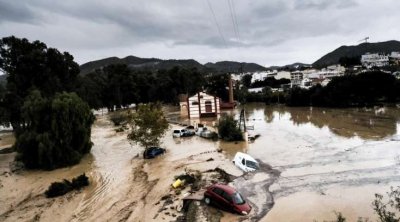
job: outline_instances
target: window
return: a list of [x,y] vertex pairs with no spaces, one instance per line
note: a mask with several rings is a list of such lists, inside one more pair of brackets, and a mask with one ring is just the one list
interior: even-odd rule
[[245,165],[245,159],[243,158],[241,162],[242,162],[243,165]]
[[196,101],[192,102],[192,105],[196,105],[200,104]]
[[212,102],[208,100],[206,101],[205,102],[206,105],[211,105],[212,103]]
[[246,162],[246,166],[254,169],[259,169],[259,167],[257,163],[252,161],[247,160]]
[[222,196],[226,201],[231,202],[232,202],[232,197],[228,194],[225,192],[223,192]]
[[240,205],[245,203],[244,198],[243,200],[242,196],[238,193],[237,192],[233,194],[232,197],[234,203]]

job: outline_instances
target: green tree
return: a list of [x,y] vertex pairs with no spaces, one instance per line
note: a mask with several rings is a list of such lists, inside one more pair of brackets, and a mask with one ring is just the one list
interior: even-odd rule
[[251,84],[252,76],[253,75],[248,74],[244,75],[241,79],[241,81],[242,85],[246,87],[246,88],[250,88]]
[[229,141],[239,141],[243,140],[242,132],[241,131],[238,126],[238,122],[231,116],[230,115],[226,115],[226,116],[221,117],[218,124],[218,133],[220,137],[224,140]]
[[133,142],[145,147],[146,149],[150,146],[156,146],[160,144],[160,140],[161,138],[169,127],[169,125],[165,118],[160,104],[143,104],[139,105],[137,111],[131,114],[130,121],[131,130],[128,135],[128,139]]
[[205,86],[207,90],[207,92],[213,95],[215,95],[222,99],[224,101],[228,101],[228,86],[229,74],[220,74],[218,75],[213,75],[209,76],[206,80],[206,84]]
[[88,74],[84,76],[79,76],[79,84],[76,91],[79,96],[80,97],[88,103],[91,108],[98,109],[104,107],[105,107],[106,101],[107,92],[106,90],[107,80],[104,76],[100,71],[101,70],[96,70],[96,71]]
[[16,134],[20,133],[20,128],[25,125],[22,115],[21,108],[23,105],[25,97],[33,90],[40,90],[42,96],[47,97],[52,97],[55,93],[65,91],[73,91],[76,86],[76,79],[79,72],[79,65],[73,61],[73,56],[66,52],[62,53],[53,48],[49,48],[43,43],[39,41],[30,42],[26,39],[21,39],[12,36],[0,39],[0,69],[7,75],[7,84],[6,86],[7,92],[4,99],[4,108],[7,113],[7,121],[11,123]]
[[15,146],[18,153],[17,159],[21,160],[27,168],[38,168],[50,170],[75,164],[79,162],[83,155],[90,151],[92,144],[90,140],[91,126],[94,120],[94,117],[88,105],[74,93],[64,93],[56,94],[54,98],[46,98],[42,96],[40,91],[34,90],[27,97],[22,107],[22,117],[25,122],[22,133],[17,138]]

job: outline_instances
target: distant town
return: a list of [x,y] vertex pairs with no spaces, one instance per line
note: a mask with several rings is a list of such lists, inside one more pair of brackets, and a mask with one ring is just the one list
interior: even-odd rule
[[[285,79],[289,79],[291,83],[284,84],[279,88],[273,88],[272,91],[282,91],[289,88],[298,87],[308,89],[319,84],[322,86],[326,86],[330,82],[332,78],[349,74],[358,74],[373,70],[376,71],[380,71],[394,75],[398,79],[400,79],[400,71],[390,71],[389,67],[396,67],[400,65],[400,52],[391,52],[390,54],[378,53],[367,53],[362,55],[359,62],[360,64],[345,66],[340,64],[330,65],[321,69],[314,68],[310,65],[298,65],[294,67],[294,70],[277,69],[265,71],[248,72],[237,74],[232,74],[234,80],[240,81],[244,75],[252,75],[251,82],[252,84],[264,81],[268,78],[272,77],[278,80]],[[257,93],[262,91],[264,87],[248,88],[248,92]]]

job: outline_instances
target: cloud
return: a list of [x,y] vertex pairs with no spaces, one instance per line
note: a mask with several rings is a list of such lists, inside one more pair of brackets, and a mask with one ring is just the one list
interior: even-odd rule
[[239,33],[239,39],[235,33],[230,10],[227,1],[210,1],[226,45],[219,33],[206,0],[183,1],[179,0],[154,0],[150,1],[124,0],[111,2],[104,0],[92,0],[78,1],[22,0],[16,1],[0,0],[0,37],[14,35],[32,40],[40,40],[53,47],[72,52],[79,63],[116,55],[121,56],[131,55],[167,58],[193,58],[203,62],[223,60],[236,60],[266,64],[283,64],[297,61],[304,62],[313,62],[330,50],[344,44],[354,44],[363,37],[370,36],[372,41],[380,41],[399,38],[400,30],[396,29],[400,16],[396,9],[400,8],[400,2],[396,0],[383,0],[379,1],[369,0],[274,0],[264,1],[260,0],[244,1],[233,0]]
[[9,22],[31,23],[36,20],[34,14],[30,8],[25,4],[21,2],[15,1],[0,0],[0,23]]

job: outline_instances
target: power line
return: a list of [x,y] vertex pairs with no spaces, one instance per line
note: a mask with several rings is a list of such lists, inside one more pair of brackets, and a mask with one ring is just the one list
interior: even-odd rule
[[236,38],[238,38],[238,34],[237,32],[235,23],[233,13],[231,4],[230,0],[227,0],[229,8],[231,18],[234,31],[234,35],[235,33]]
[[239,32],[240,34],[238,24],[236,11],[235,9],[234,0],[229,0],[231,1],[232,9],[234,17],[234,22],[236,27],[237,37],[240,42],[240,37]]
[[234,30],[234,32],[238,41],[239,41],[239,35],[237,22],[236,18],[236,14],[234,10],[233,0],[231,3],[231,0],[227,0],[229,7],[231,17]]
[[213,16],[213,18],[219,33],[222,40],[223,40],[223,41],[226,48],[227,46],[225,39],[223,35],[220,27],[217,20],[213,9],[211,4],[210,4],[209,0],[207,0],[208,5]]

